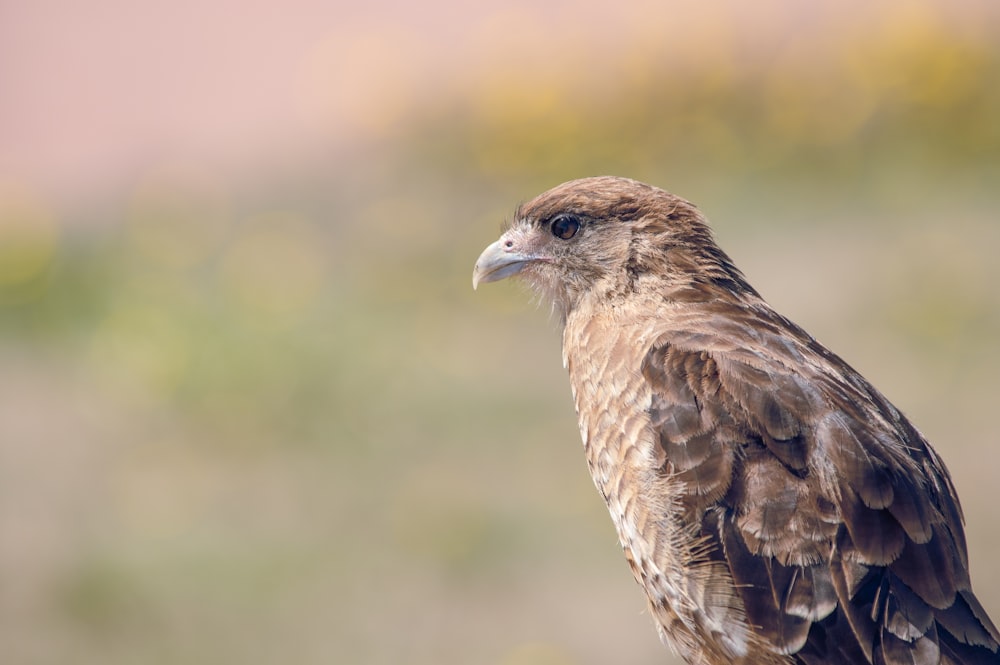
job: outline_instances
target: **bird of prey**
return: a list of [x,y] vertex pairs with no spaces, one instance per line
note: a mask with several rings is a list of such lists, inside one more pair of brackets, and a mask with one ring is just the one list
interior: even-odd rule
[[474,269],[473,286],[517,275],[553,305],[562,323],[563,351],[590,473],[609,510],[631,571],[645,592],[662,639],[690,664],[910,665],[1000,663],[1000,634],[971,589],[961,508],[949,472],[922,434],[857,371],[767,304],[715,242],[705,219],[694,205],[663,190],[625,178],[599,177],[567,182],[520,206],[506,231],[480,255]]

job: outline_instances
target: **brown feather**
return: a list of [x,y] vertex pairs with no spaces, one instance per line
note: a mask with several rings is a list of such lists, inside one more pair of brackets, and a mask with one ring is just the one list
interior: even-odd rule
[[923,636],[913,641],[899,639],[889,632],[883,631],[880,637],[880,649],[874,662],[889,665],[937,665],[940,661],[940,650],[937,643],[936,635]]
[[929,606],[939,609],[945,609],[955,602],[960,573],[956,568],[956,561],[951,548],[946,543],[942,531],[935,529],[935,533],[931,540],[924,544],[911,543],[892,564],[891,570]]
[[851,488],[844,488],[841,509],[845,525],[850,535],[854,548],[861,560],[868,564],[887,565],[897,560],[906,548],[906,537],[902,528],[887,510],[871,510],[854,494]]
[[915,543],[922,544],[928,542],[933,534],[932,523],[940,523],[944,520],[931,505],[925,492],[901,492],[894,494],[893,501],[888,507],[888,511],[904,530],[908,538]]

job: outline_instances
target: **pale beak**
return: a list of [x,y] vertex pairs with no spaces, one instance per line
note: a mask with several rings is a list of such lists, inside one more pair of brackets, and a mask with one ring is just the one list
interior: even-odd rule
[[474,268],[472,280],[474,290],[481,283],[493,282],[506,278],[519,272],[530,262],[538,259],[538,257],[518,252],[506,237],[502,237],[487,247],[478,258]]

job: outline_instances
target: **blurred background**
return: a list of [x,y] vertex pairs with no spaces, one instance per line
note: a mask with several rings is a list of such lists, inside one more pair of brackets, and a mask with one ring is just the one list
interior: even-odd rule
[[610,3],[551,0],[318,2],[8,0],[0,4],[0,655],[4,663],[474,663],[528,665],[674,662],[659,643],[584,463],[554,322],[512,282],[471,291],[471,265],[518,203],[568,178],[610,173],[646,180],[697,202],[713,222],[720,241],[768,300],[861,370],[916,422],[948,462],[964,503],[976,590],[995,619],[1000,619],[1000,517],[995,509],[1000,318],[1000,6],[990,0],[798,3],[794,0]]

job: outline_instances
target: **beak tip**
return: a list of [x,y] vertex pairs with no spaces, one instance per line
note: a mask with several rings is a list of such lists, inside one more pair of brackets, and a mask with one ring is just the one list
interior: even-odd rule
[[472,276],[472,286],[474,291],[478,289],[478,284],[480,283],[482,274],[480,268],[480,263],[478,260],[476,264],[475,264]]

